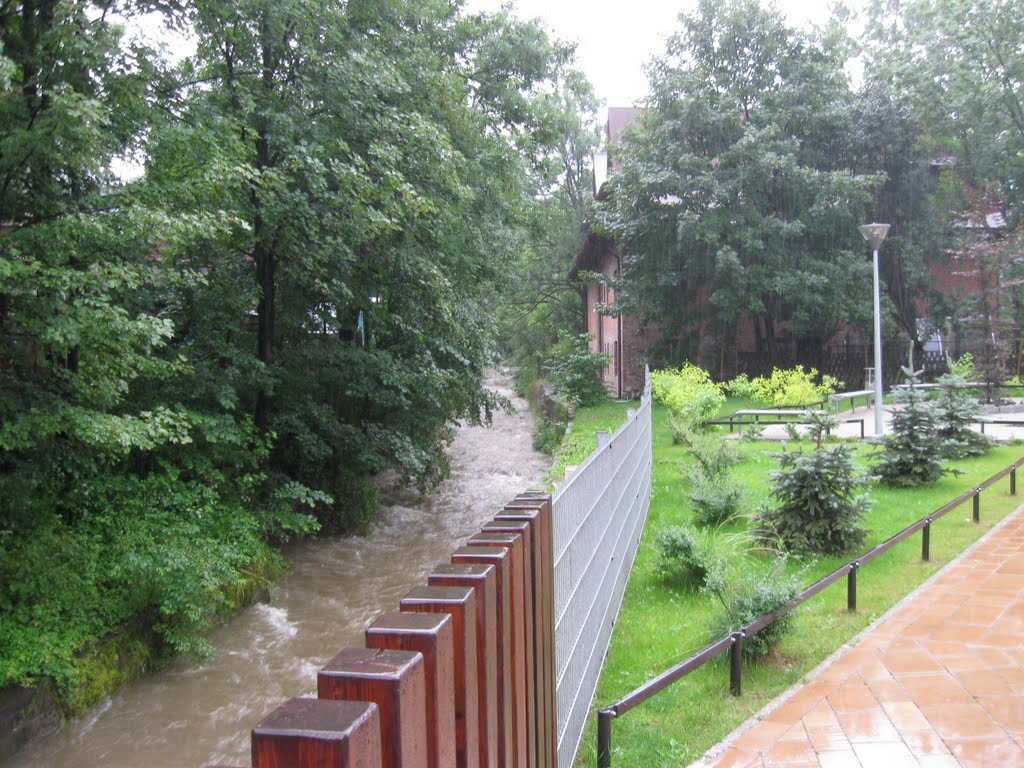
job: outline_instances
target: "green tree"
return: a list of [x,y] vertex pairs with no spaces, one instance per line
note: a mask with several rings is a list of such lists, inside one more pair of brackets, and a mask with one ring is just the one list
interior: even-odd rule
[[911,487],[936,481],[944,472],[943,457],[948,455],[948,450],[938,432],[935,410],[927,403],[928,395],[918,386],[920,371],[915,371],[910,367],[903,367],[907,385],[897,393],[896,399],[904,406],[893,411],[891,432],[882,439],[882,451],[873,468],[873,475],[885,484],[906,487]]
[[202,347],[194,347],[207,401],[227,397],[249,412],[261,434],[274,437],[273,466],[285,476],[333,495],[335,524],[364,525],[376,504],[367,476],[393,467],[405,479],[428,487],[447,473],[444,448],[454,420],[485,421],[500,399],[482,387],[483,372],[494,356],[493,288],[525,238],[526,214],[561,135],[556,126],[565,114],[542,96],[553,91],[569,58],[569,50],[551,43],[537,24],[514,22],[507,14],[464,16],[448,2],[377,2],[309,4],[255,0],[241,5],[209,0],[188,7],[199,41],[197,56],[181,65],[180,107],[154,135],[150,175],[187,213],[223,210],[238,226],[182,256],[209,272],[207,281],[187,302],[180,326],[203,331]]
[[881,177],[853,173],[851,93],[844,71],[845,40],[836,34],[811,37],[786,26],[778,12],[761,7],[755,0],[701,0],[695,13],[681,16],[682,30],[670,39],[666,55],[652,66],[652,96],[637,128],[630,132],[622,171],[615,178],[601,221],[627,253],[617,295],[617,307],[679,333],[695,335],[683,353],[702,361],[710,352],[732,346],[740,317],[753,317],[759,349],[768,363],[778,358],[777,338],[783,322],[796,337],[820,346],[832,335],[839,320],[859,319],[866,304],[866,270],[855,228]]

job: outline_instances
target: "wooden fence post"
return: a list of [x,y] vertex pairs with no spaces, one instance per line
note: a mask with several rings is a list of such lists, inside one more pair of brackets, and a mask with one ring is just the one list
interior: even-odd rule
[[258,724],[252,731],[252,768],[292,768],[308,766],[327,768],[376,768],[381,766],[380,716],[376,704],[359,701],[331,701],[309,698],[292,698],[280,706]]
[[459,768],[486,768],[480,761],[481,754],[486,754],[487,745],[481,746],[479,721],[480,711],[478,669],[478,657],[483,652],[478,637],[478,613],[481,607],[473,588],[421,586],[412,589],[400,602],[400,611],[408,613],[438,613],[450,615],[454,622],[455,656],[456,761]]
[[422,653],[424,659],[427,733],[427,768],[456,768],[455,679],[455,656],[452,617],[446,614],[408,613],[386,613],[378,617],[365,632],[365,644],[367,648],[409,651]]
[[383,768],[427,768],[425,681],[423,655],[417,652],[346,648],[341,651],[319,671],[317,678],[318,697],[322,699],[375,702],[380,712],[381,752]]
[[470,662],[476,664],[477,694],[477,710],[478,734],[474,740],[479,749],[479,765],[483,768],[496,768],[498,759],[498,715],[497,692],[498,667],[497,644],[497,614],[496,569],[493,565],[479,564],[457,564],[446,563],[435,566],[428,578],[429,587],[452,587],[471,588],[476,600],[476,626],[472,628],[476,636],[476,657]]

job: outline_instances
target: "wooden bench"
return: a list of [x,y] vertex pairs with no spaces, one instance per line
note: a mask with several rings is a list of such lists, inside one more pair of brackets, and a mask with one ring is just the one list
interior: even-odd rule
[[840,413],[840,403],[846,399],[850,399],[851,403],[851,410],[855,410],[856,400],[857,397],[865,397],[865,405],[870,405],[874,398],[874,390],[870,389],[858,390],[832,394],[827,397],[830,405],[834,404],[836,413]]

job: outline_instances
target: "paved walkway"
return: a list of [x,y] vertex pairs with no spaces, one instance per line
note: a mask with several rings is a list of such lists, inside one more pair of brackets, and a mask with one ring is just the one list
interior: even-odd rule
[[738,736],[709,764],[718,768],[777,766],[820,766],[824,768],[942,768],[957,766],[985,768],[1024,767],[1024,512],[1021,508],[899,606],[806,684]]

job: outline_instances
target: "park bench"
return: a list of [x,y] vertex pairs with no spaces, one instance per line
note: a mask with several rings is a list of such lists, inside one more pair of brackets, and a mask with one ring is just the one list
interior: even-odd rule
[[874,390],[868,389],[858,390],[832,394],[828,396],[829,405],[834,405],[836,414],[840,413],[840,403],[848,398],[851,402],[851,411],[856,407],[856,398],[861,397],[865,397],[865,405],[870,405],[874,398]]
[[[820,409],[741,409],[726,417],[719,419],[713,419],[702,422],[702,426],[715,425],[728,425],[730,433],[737,429],[741,434],[743,425],[757,424],[766,426],[770,425],[801,424],[807,423],[804,418],[808,411],[820,413],[825,413]],[[864,437],[864,419],[847,419],[843,423],[859,423],[861,436]]]

